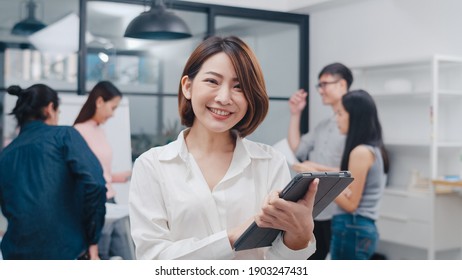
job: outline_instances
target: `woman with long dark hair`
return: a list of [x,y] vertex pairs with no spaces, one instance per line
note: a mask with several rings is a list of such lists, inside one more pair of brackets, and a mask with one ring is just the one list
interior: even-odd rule
[[374,252],[378,241],[378,232],[374,221],[378,218],[379,203],[384,191],[389,164],[387,154],[383,142],[382,131],[375,103],[370,94],[363,90],[354,90],[344,95],[336,111],[338,127],[341,133],[346,135],[346,141],[340,168],[342,170],[349,170],[355,179],[345,192],[337,197],[335,201],[339,205],[332,221],[331,259],[369,259]]
[[98,260],[97,245],[105,217],[105,189],[101,166],[82,137],[72,126],[57,126],[59,113],[59,101],[57,92],[44,84],[37,84],[25,89],[13,85],[7,89],[8,93],[19,97],[11,114],[15,117],[20,128],[19,135],[0,153],[0,204],[2,212],[9,223],[1,244],[3,259],[74,259],[87,257]]
[[79,131],[97,157],[100,161],[104,172],[104,177],[106,181],[107,193],[107,198],[108,202],[115,203],[115,192],[112,186],[112,182],[126,182],[132,172],[128,171],[119,173],[112,173],[112,149],[101,126],[108,121],[113,115],[120,103],[122,98],[122,94],[117,87],[108,81],[101,81],[96,84],[90,92],[74,123],[74,127]]
[[[295,156],[301,161],[292,165],[292,169],[297,172],[314,172],[339,171],[340,162],[345,143],[345,136],[338,131],[334,113],[331,115],[319,121],[309,132],[302,135],[300,133],[300,125],[304,109],[307,105],[307,99],[308,93],[301,89],[294,93],[289,99],[290,117],[287,140]],[[336,62],[327,65],[318,73],[318,83],[316,87],[324,105],[330,106],[333,112],[341,101],[343,95],[347,93],[353,82],[353,76],[352,72],[348,67],[341,63]],[[314,219],[315,224],[314,233],[316,240],[316,252],[308,259],[313,260],[324,260],[328,256],[331,239],[331,219],[336,206],[333,201]]]
[[[108,203],[116,203],[115,198],[116,193],[111,183],[120,183],[127,182],[132,171],[127,171],[116,173],[112,173],[112,148],[108,141],[106,134],[101,126],[110,119],[121,102],[122,94],[116,86],[108,81],[99,81],[90,92],[81,110],[74,123],[74,127],[79,131],[89,146],[100,162],[103,168],[103,175],[106,181],[106,185],[107,191],[106,195]],[[106,227],[104,228],[102,237],[99,243],[99,254],[102,259],[107,259],[118,256],[124,259],[133,259],[134,255],[131,249],[130,241],[128,238],[129,234],[123,220],[114,222],[111,228]]]

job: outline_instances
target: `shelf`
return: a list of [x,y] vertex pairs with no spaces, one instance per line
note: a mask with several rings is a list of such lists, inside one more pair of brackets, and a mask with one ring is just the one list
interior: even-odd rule
[[[381,202],[382,206],[378,226],[381,233],[381,240],[421,248],[427,250],[429,259],[434,259],[437,251],[445,249],[462,249],[462,221],[457,218],[462,209],[462,181],[453,182],[446,180],[432,180],[445,172],[457,174],[461,171],[459,159],[462,148],[462,135],[459,128],[462,115],[461,109],[462,103],[462,57],[454,57],[435,54],[421,59],[394,61],[352,67],[356,82],[355,87],[368,90],[376,102],[385,138],[385,147],[389,152],[391,170],[387,181],[395,185],[387,186]],[[414,170],[420,173],[415,177]],[[455,220],[458,224],[454,228]]]
[[[430,148],[431,144],[430,142],[415,141],[405,140],[386,140],[384,144],[385,144],[386,147],[399,147],[414,148],[418,149],[419,148]],[[462,141],[443,141],[439,142],[435,142],[436,147],[441,148],[462,148]]]
[[462,148],[462,141],[457,142],[455,141],[441,141],[437,143],[437,147],[442,148]]
[[440,180],[432,180],[432,183],[435,185],[447,186],[454,187],[462,187],[462,181],[458,181]]
[[453,90],[445,89],[443,90],[439,90],[438,93],[444,97],[462,97],[462,90]]
[[430,147],[430,143],[428,141],[427,143],[420,141],[400,140],[386,140],[384,144],[385,144],[386,147],[401,147],[420,148],[426,148]]
[[462,181],[453,181],[441,179],[437,179],[439,180],[432,180],[432,183],[434,187],[435,193],[439,195],[446,195],[461,194],[462,190]]
[[372,92],[371,94],[373,98],[392,98],[394,99],[398,97],[418,98],[429,98],[431,97],[431,93],[430,91],[412,92],[394,92],[384,91],[380,92]]
[[462,63],[462,58],[460,57],[458,57],[446,55],[435,54],[437,55],[434,55],[434,58],[440,62],[460,63]]
[[[431,91],[405,92],[397,92],[381,91],[378,91],[374,92],[370,92],[374,99],[375,98],[379,99],[392,98],[394,99],[398,97],[405,98],[429,98],[433,95]],[[462,97],[462,90],[457,90],[443,89],[437,91],[439,96],[444,97]]]
[[426,66],[431,67],[432,60],[434,59],[438,62],[443,63],[462,63],[462,58],[460,57],[451,56],[438,54],[433,54],[435,55],[405,59],[389,61],[383,62],[385,61],[379,61],[368,64],[353,66],[352,69],[364,70],[371,69],[378,69],[378,70],[386,68],[398,68],[403,67],[422,66]]
[[384,62],[377,61],[379,62],[373,62],[369,64],[353,66],[352,69],[359,70],[366,70],[373,69],[380,70],[388,68],[393,68],[393,69],[401,67],[402,67],[425,66],[430,68],[431,66],[431,62],[432,56],[429,56],[425,57],[421,57],[413,59],[409,59],[397,60]]
[[386,186],[385,190],[385,194],[389,195],[405,197],[416,197],[418,198],[427,197],[429,193],[430,193],[428,189],[417,190],[415,189],[410,189],[409,190],[407,186]]

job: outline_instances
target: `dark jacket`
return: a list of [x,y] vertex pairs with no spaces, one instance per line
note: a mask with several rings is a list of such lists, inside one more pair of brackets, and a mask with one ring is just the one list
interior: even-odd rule
[[3,259],[75,259],[85,252],[89,245],[97,243],[104,225],[106,190],[102,168],[99,162],[79,133],[73,127],[65,126],[50,126],[41,121],[30,121],[23,126],[17,138],[6,147],[0,154],[0,207],[8,222],[8,227],[1,244]]

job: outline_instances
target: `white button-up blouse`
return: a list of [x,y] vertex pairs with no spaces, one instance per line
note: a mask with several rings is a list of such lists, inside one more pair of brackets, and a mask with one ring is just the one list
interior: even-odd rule
[[224,177],[211,191],[193,157],[188,151],[182,130],[176,141],[161,147],[155,147],[144,153],[135,161],[130,186],[129,203],[131,230],[136,247],[137,259],[307,259],[315,250],[315,241],[311,242],[307,248],[294,251],[285,246],[280,234],[271,247],[254,249],[235,252],[231,246],[227,234],[227,229],[236,227],[259,212],[269,191],[282,189],[290,180],[290,174],[284,156],[269,146],[237,137],[236,144],[231,164]]

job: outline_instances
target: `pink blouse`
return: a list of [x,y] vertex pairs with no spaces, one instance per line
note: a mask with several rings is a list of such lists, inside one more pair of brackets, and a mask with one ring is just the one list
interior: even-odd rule
[[77,124],[74,127],[78,130],[85,140],[90,148],[96,156],[102,166],[104,179],[106,180],[106,185],[107,191],[106,195],[107,199],[115,198],[115,192],[112,186],[112,173],[111,169],[112,161],[112,148],[107,140],[106,135],[103,129],[98,125],[96,121],[90,119],[85,122]]

